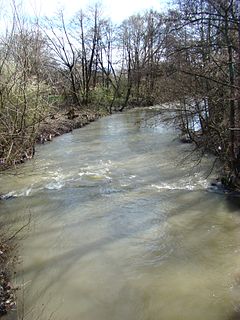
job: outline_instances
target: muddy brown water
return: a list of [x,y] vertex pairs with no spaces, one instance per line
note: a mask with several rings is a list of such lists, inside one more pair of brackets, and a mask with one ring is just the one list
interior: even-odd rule
[[237,319],[237,310],[240,304],[240,213],[237,199],[229,199],[224,195],[207,191],[208,182],[206,176],[212,162],[204,158],[200,166],[191,166],[188,160],[180,161],[191,151],[191,146],[179,143],[175,129],[162,124],[154,109],[133,111],[104,118],[84,128],[57,138],[51,143],[38,147],[36,158],[22,166],[16,175],[10,174],[1,176],[1,192],[16,196],[0,203],[1,217],[14,231],[31,218],[31,223],[20,236],[20,261],[16,283],[20,285],[18,314],[25,319],[90,320],[216,320]]

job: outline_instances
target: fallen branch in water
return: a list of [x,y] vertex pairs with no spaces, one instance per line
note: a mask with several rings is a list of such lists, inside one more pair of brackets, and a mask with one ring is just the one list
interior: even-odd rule
[[29,218],[26,224],[25,224],[19,229],[10,237],[6,240],[4,241],[7,242],[8,242],[12,240],[23,230],[28,226],[30,225],[31,219],[31,215],[30,213]]

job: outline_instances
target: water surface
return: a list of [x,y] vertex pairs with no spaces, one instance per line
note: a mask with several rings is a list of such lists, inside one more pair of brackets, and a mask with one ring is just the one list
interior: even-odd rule
[[206,175],[212,164],[204,159],[199,167],[191,166],[187,156],[192,146],[182,144],[176,139],[177,132],[161,123],[153,110],[143,111],[139,110],[104,118],[84,128],[57,138],[51,143],[38,148],[36,158],[22,166],[16,175],[1,176],[1,192],[12,194],[17,197],[0,203],[2,216],[6,224],[17,228],[30,219],[31,223],[21,236],[20,247],[21,262],[19,266],[17,283],[21,285],[19,313],[24,313],[24,319],[93,320],[219,320],[230,319],[240,302],[240,231],[240,216],[238,206],[223,195],[207,191]]

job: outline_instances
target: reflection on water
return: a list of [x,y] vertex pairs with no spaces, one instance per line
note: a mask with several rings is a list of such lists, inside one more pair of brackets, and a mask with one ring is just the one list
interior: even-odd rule
[[[188,163],[178,165],[191,146],[178,143],[173,130],[156,123],[153,111],[136,111],[104,118],[82,129],[58,138],[52,143],[39,148],[35,160],[22,166],[17,176],[1,176],[1,192],[8,193],[17,197],[0,203],[2,215],[9,226],[14,221],[16,228],[31,215],[31,227],[22,240],[20,249],[22,262],[19,269],[17,282],[23,284],[24,302],[24,319],[93,320],[203,320],[218,320],[237,319],[236,309],[240,303],[240,217],[238,204],[219,194],[206,192],[206,171],[208,163],[204,160],[200,167],[190,167]],[[139,121],[145,116],[149,117],[146,122]]]

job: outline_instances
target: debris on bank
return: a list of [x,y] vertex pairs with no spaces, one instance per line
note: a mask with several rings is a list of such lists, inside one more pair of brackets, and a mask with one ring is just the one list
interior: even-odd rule
[[[0,171],[3,171],[7,169],[12,168],[29,160],[33,158],[35,154],[35,143],[43,144],[48,141],[51,141],[54,137],[59,136],[65,133],[71,132],[73,129],[80,128],[98,119],[98,118],[108,114],[106,110],[99,110],[93,107],[90,109],[83,109],[79,110],[72,107],[71,109],[58,111],[53,110],[52,114],[43,119],[39,125],[38,129],[36,131],[33,135],[33,139],[28,143],[22,146],[22,148],[18,148],[18,140],[15,146],[13,143],[14,148],[17,150],[12,158],[10,158],[10,154],[6,157],[0,158]],[[19,153],[18,149],[21,151]]]
[[0,241],[0,317],[4,316],[10,311],[16,310],[16,303],[15,292],[17,289],[11,284],[10,280],[12,277],[15,261],[16,263],[16,256],[12,255],[15,249],[13,245],[7,240],[1,238]]
[[36,142],[42,144],[48,141],[51,141],[54,137],[59,136],[65,133],[71,132],[74,129],[81,128],[103,116],[104,114],[98,111],[84,110],[80,111],[73,108],[66,112],[62,111],[50,116],[43,121],[40,126],[37,137]]

